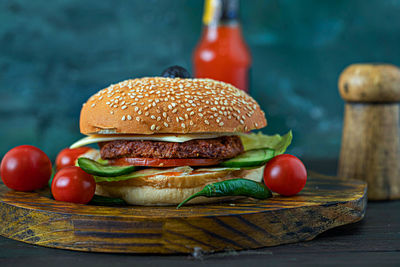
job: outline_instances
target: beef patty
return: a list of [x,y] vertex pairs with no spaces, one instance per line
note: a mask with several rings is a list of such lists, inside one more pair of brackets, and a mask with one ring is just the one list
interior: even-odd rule
[[141,141],[119,140],[99,143],[101,156],[104,159],[112,159],[125,157],[146,158],[164,158],[168,159],[175,158],[201,158],[224,159],[232,158],[244,152],[244,149],[240,139],[238,136],[225,136],[212,139],[198,139],[187,141],[182,143],[172,142],[150,141]]

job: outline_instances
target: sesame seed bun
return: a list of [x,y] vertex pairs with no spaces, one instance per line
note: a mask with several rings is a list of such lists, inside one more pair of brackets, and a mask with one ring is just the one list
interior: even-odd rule
[[82,107],[80,121],[80,129],[83,134],[167,134],[244,132],[265,127],[267,123],[264,113],[255,100],[244,92],[229,84],[209,79],[191,79],[152,77],[127,80],[111,86],[100,91],[91,97]]
[[[138,177],[138,178],[117,182],[101,182],[96,185],[96,194],[103,196],[121,198],[125,200],[128,204],[135,205],[145,205],[150,206],[155,205],[159,206],[172,205],[177,205],[193,194],[198,192],[203,189],[206,184],[218,182],[231,179],[238,177],[255,181],[260,183],[263,176],[264,166],[255,169],[226,172],[214,172],[199,174],[192,174],[184,176],[179,176],[175,177],[159,175],[149,178]],[[235,199],[238,197],[222,197],[214,198],[199,197],[189,202],[190,204],[201,203],[220,202],[218,201]]]

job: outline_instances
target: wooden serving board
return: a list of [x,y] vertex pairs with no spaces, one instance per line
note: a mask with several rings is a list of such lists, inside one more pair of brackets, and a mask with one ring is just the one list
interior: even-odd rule
[[367,187],[364,182],[356,180],[343,180],[314,174],[310,176],[306,186],[299,195],[292,197],[281,197],[277,195],[268,200],[258,201],[247,198],[235,202],[203,205],[185,206],[178,210],[174,207],[145,207],[139,206],[109,207],[64,203],[50,199],[45,192],[33,193],[14,192],[0,183],[0,234],[8,238],[37,245],[56,248],[84,251],[130,253],[190,253],[201,248],[205,252],[214,252],[226,250],[244,250],[308,240],[331,228],[361,220],[364,216],[367,202],[366,193]]

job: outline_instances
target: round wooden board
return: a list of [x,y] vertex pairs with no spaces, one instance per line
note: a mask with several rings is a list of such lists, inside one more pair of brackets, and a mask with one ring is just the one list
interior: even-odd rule
[[306,186],[299,195],[292,197],[282,197],[275,195],[270,199],[262,201],[253,200],[248,198],[228,203],[186,206],[178,210],[174,207],[145,207],[139,206],[109,207],[73,204],[55,201],[46,196],[45,192],[35,193],[16,192],[8,189],[0,182],[0,234],[8,238],[37,245],[56,248],[84,251],[130,253],[190,253],[201,248],[205,252],[251,249],[309,240],[331,228],[361,220],[364,216],[367,202],[366,194],[367,188],[366,183],[355,180],[345,180],[313,174],[309,179]]

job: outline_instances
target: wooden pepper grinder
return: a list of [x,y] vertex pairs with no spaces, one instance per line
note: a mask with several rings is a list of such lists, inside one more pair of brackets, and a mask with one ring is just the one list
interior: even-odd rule
[[361,179],[368,183],[368,200],[400,199],[400,167],[399,118],[400,86],[400,69],[392,65],[355,64],[348,67],[341,74],[339,80],[339,91],[342,98],[346,101],[341,150],[338,171],[340,177]]

